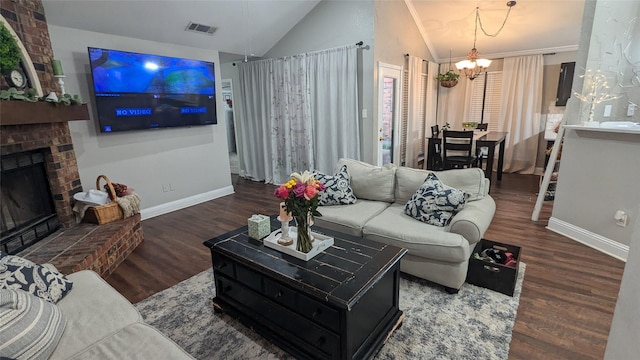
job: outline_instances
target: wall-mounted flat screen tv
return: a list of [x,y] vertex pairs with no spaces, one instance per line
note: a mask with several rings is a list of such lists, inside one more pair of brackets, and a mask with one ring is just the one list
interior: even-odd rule
[[95,99],[95,107],[97,112],[100,131],[104,133],[155,128],[178,127],[217,124],[216,113],[214,63],[205,61],[88,47]]

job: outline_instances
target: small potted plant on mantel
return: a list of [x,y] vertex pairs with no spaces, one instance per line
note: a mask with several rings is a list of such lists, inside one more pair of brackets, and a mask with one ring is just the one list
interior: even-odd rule
[[440,82],[440,85],[444,87],[449,88],[456,86],[458,82],[458,77],[459,79],[460,75],[449,69],[446,73],[442,73],[438,74],[437,78]]

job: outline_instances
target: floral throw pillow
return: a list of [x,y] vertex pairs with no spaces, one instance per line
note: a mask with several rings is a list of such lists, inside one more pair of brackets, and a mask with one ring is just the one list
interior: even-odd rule
[[26,259],[16,256],[8,255],[0,258],[0,289],[22,290],[27,292],[52,303],[56,303],[66,295],[72,288],[72,282],[63,275],[58,272],[36,264]]
[[447,186],[440,181],[435,174],[430,173],[425,181],[407,203],[404,208],[405,214],[431,225],[443,227],[447,225],[455,213],[463,208],[469,195],[463,191]]
[[350,180],[346,165],[343,165],[336,175],[326,175],[321,173],[317,173],[315,178],[327,187],[323,191],[319,192],[318,197],[319,201],[319,205],[323,206],[332,205],[347,205],[356,203],[357,200],[350,186]]

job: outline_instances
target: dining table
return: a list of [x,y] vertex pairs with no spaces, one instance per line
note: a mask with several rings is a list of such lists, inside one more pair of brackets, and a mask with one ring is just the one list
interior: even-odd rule
[[[475,131],[473,137],[478,155],[480,147],[487,147],[487,163],[485,173],[485,177],[491,180],[493,175],[493,167],[496,149],[498,147],[498,154],[496,174],[497,182],[502,180],[505,145],[505,142],[508,132],[489,131]],[[426,169],[431,170],[442,170],[442,162],[440,146],[441,146],[441,138],[437,137],[428,138],[428,149],[427,154]]]
[[475,139],[476,149],[480,149],[482,147],[488,147],[487,160],[487,164],[485,172],[485,177],[491,180],[493,173],[493,165],[496,147],[498,147],[498,156],[496,174],[497,181],[501,181],[502,179],[505,144],[505,140],[509,132],[490,131]]

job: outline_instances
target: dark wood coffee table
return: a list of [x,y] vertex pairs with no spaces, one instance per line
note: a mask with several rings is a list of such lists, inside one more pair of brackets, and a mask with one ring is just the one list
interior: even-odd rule
[[[305,359],[366,359],[375,355],[394,330],[401,325],[404,315],[399,309],[399,289],[400,259],[406,253],[405,249],[366,240],[337,232],[314,227],[314,231],[334,237],[334,245],[309,261],[303,261],[264,246],[261,241],[250,238],[246,226],[204,242],[211,250],[215,280],[216,294],[213,303],[217,310],[223,311],[234,317],[295,357]],[[271,222],[272,231],[278,229],[281,224],[272,217]]]

